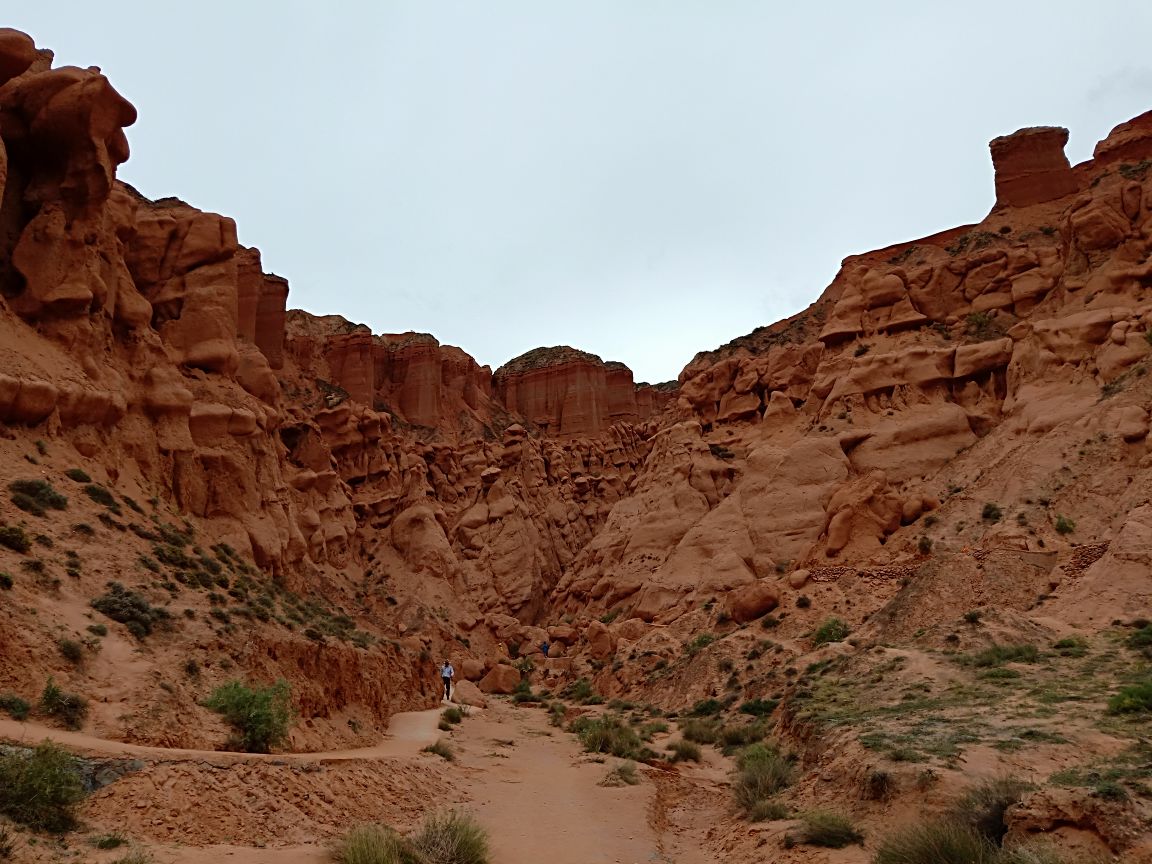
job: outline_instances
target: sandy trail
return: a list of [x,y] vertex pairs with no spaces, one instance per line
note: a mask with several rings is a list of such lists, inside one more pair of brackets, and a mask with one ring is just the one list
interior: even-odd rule
[[[656,769],[637,766],[643,782],[636,786],[605,787],[599,784],[620,760],[609,757],[600,763],[582,751],[575,737],[548,725],[546,713],[534,708],[517,708],[498,700],[485,711],[475,711],[448,735],[437,731],[440,709],[394,715],[387,738],[375,747],[333,752],[260,755],[160,748],[126,744],[27,723],[0,720],[0,738],[31,745],[47,738],[83,754],[136,757],[151,763],[196,761],[219,765],[253,762],[304,764],[402,759],[407,765],[427,767],[429,756],[418,751],[441,737],[448,739],[458,758],[451,769],[459,783],[458,796],[489,832],[493,864],[537,864],[544,859],[554,864],[710,864],[713,860],[694,842],[699,833],[670,823],[664,808],[667,784]],[[316,864],[333,861],[327,840],[317,837],[315,844],[261,847],[221,844],[198,846],[149,843],[148,847],[161,864],[205,864],[220,861],[242,864]]]
[[89,755],[112,756],[132,756],[153,761],[171,761],[192,760],[223,764],[239,762],[265,761],[295,763],[313,763],[376,759],[412,755],[437,740],[440,708],[419,712],[403,712],[392,716],[386,738],[378,744],[368,748],[326,752],[257,754],[144,746],[104,739],[27,722],[0,719],[0,740],[30,746],[48,740],[74,751]]
[[552,864],[648,864],[653,861],[680,864],[705,864],[713,860],[682,838],[656,832],[653,823],[654,769],[637,766],[644,782],[635,786],[606,787],[598,785],[620,760],[610,757],[601,764],[582,752],[573,736],[550,726],[543,711],[497,703],[491,709],[466,720],[454,738],[464,768],[471,809],[490,833],[494,863],[509,864],[548,861]]

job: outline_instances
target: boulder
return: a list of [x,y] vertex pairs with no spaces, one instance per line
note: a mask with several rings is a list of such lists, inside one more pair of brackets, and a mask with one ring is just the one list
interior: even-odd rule
[[471,681],[466,680],[457,682],[453,688],[453,700],[457,703],[479,708],[483,708],[487,707],[487,702],[478,686]]
[[618,637],[631,641],[637,641],[643,636],[648,627],[648,623],[639,618],[630,618],[615,627],[615,631]]
[[776,586],[765,580],[760,580],[755,583],[728,593],[726,600],[726,609],[730,617],[737,623],[746,623],[762,616],[776,608],[779,602],[779,594]]
[[584,635],[589,645],[589,653],[595,660],[606,661],[615,655],[617,643],[616,638],[604,623],[593,620],[586,629]]
[[810,577],[810,571],[806,569],[797,569],[787,576],[787,582],[790,587],[797,590],[802,589],[807,583]]
[[573,644],[577,641],[578,635],[577,630],[573,627],[569,625],[556,625],[548,628],[548,633],[549,637],[552,642],[560,642],[569,645]]
[[460,673],[462,678],[471,682],[478,681],[484,676],[487,666],[483,660],[469,658],[464,660],[460,664]]
[[515,691],[521,680],[521,673],[514,667],[504,664],[496,664],[480,681],[478,686],[483,693],[496,694],[511,694]]

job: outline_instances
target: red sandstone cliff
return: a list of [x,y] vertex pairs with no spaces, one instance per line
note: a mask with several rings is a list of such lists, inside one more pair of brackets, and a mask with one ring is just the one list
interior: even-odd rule
[[[850,258],[811,309],[694,358],[675,386],[636,387],[627,368],[569,348],[538,349],[491,373],[461,351],[422,334],[376,335],[341,318],[285,311],[286,282],[261,271],[258,251],[238,246],[233,221],[172,199],[150,202],[114,179],[135,111],[96,70],[58,69],[22,35],[0,30],[0,462],[13,478],[29,473],[63,485],[66,469],[80,467],[120,497],[156,501],[154,518],[187,518],[203,536],[233,546],[264,582],[327,603],[383,641],[336,644],[312,622],[255,618],[247,625],[258,648],[236,659],[263,674],[291,674],[326,735],[340,735],[340,712],[371,703],[370,721],[419,694],[419,652],[453,644],[480,673],[548,631],[575,656],[546,661],[551,680],[587,673],[605,687],[652,687],[645,678],[682,643],[650,622],[691,627],[752,620],[812,584],[830,608],[861,626],[913,577],[956,576],[927,616],[988,598],[1020,610],[1041,591],[1067,620],[1147,610],[1150,595],[1147,334],[1152,327],[1152,122],[1146,114],[1116,128],[1088,163],[1068,168],[1061,130],[1027,130],[992,143],[998,205],[982,222]],[[0,669],[0,684],[27,689],[58,670],[38,650],[66,620],[65,601],[85,604],[110,578],[123,578],[160,603],[178,596],[136,564],[152,550],[143,518],[99,530],[100,560],[47,602],[22,583],[15,594],[42,616],[6,607]],[[200,617],[181,622],[172,639],[228,645],[231,632]],[[171,723],[196,710],[194,699],[162,705],[142,691],[131,696]],[[105,717],[112,732],[148,739],[162,722],[134,727]],[[60,546],[74,541],[60,520],[36,527]],[[640,659],[621,672],[609,661],[627,644]],[[4,498],[0,518],[13,525],[30,518]],[[18,570],[26,555],[0,548],[0,568]],[[994,521],[980,514],[993,501],[1012,517]],[[1057,528],[1059,516],[1076,522],[1073,536]]]
[[539,348],[513,359],[497,370],[493,377],[493,390],[508,410],[525,418],[543,434],[562,437],[596,436],[613,424],[646,421],[655,415],[667,401],[663,391],[634,383],[631,370],[623,363],[612,361],[605,363],[595,355],[565,346]]

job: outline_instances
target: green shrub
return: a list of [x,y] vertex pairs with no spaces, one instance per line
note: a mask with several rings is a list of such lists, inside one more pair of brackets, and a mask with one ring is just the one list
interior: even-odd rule
[[58,492],[45,480],[19,480],[11,482],[8,487],[9,491],[13,493],[12,498],[13,503],[21,509],[39,516],[43,515],[49,509],[63,510],[67,509],[67,498]]
[[108,590],[105,594],[91,602],[92,607],[113,620],[124,624],[135,637],[142,639],[151,634],[156,625],[167,622],[170,618],[170,613],[162,608],[153,606],[140,594],[126,588],[118,582],[109,583]]
[[230,744],[246,752],[266,753],[287,739],[293,716],[290,701],[290,689],[288,683],[282,679],[267,687],[250,687],[238,680],[233,680],[217,688],[204,703],[205,707],[222,714],[234,731]]
[[29,754],[14,752],[0,755],[0,813],[35,830],[62,832],[70,830],[75,824],[75,808],[84,795],[82,781],[73,756],[50,742],[42,742]]
[[737,803],[746,814],[751,815],[757,806],[761,806],[792,782],[794,771],[792,763],[775,749],[761,744],[754,744],[740,753],[737,758],[737,769],[733,784],[733,794]]
[[950,821],[938,821],[919,824],[902,830],[882,841],[875,854],[872,864],[996,864],[999,857],[997,848],[971,827]]
[[439,756],[447,761],[455,761],[456,757],[455,753],[448,744],[442,738],[433,744],[423,748],[422,752],[427,752]]
[[837,618],[830,618],[823,623],[814,633],[813,640],[816,645],[819,645],[831,642],[841,642],[849,635],[850,629],[844,622]]
[[662,721],[646,722],[639,726],[638,733],[644,742],[651,741],[654,735],[666,733],[670,730],[668,724]]
[[695,743],[685,740],[678,740],[668,745],[667,749],[673,754],[671,760],[673,762],[687,761],[700,762],[702,757],[701,748]]
[[974,830],[994,844],[999,845],[1008,829],[1004,819],[1007,809],[1014,804],[1018,803],[1026,792],[1033,788],[1030,783],[1009,777],[1002,777],[986,780],[970,788],[954,806],[951,815],[960,824]]
[[871,769],[862,782],[862,796],[864,800],[883,801],[889,798],[893,789],[893,781],[891,773],[882,769]]
[[753,716],[762,717],[768,716],[774,712],[779,703],[779,700],[771,699],[756,699],[744,703],[740,706],[739,711]]
[[616,787],[627,785],[638,785],[641,781],[636,770],[636,764],[631,761],[626,761],[619,764],[608,773],[599,785],[605,786]]
[[84,493],[92,500],[97,503],[102,505],[117,515],[121,515],[122,509],[110,491],[101,485],[93,483],[89,483],[83,487]]
[[0,694],[0,709],[6,712],[14,719],[18,721],[23,721],[28,717],[31,707],[27,701],[20,697],[14,694]]
[[71,468],[64,472],[66,477],[78,483],[91,483],[91,477],[86,472],[79,468]]
[[725,726],[720,729],[717,740],[726,750],[755,743],[763,739],[767,731],[764,724],[756,722],[738,726],[734,725]]
[[558,727],[562,727],[567,715],[567,707],[563,702],[555,701],[548,705],[549,722],[553,726]]
[[1141,683],[1123,687],[1118,693],[1110,698],[1108,702],[1108,714],[1122,714],[1146,712],[1152,711],[1152,680]]
[[441,718],[446,722],[450,724],[457,724],[461,723],[464,717],[463,712],[457,707],[451,707],[444,710],[441,714]]
[[774,799],[767,799],[755,803],[745,812],[749,821],[755,822],[783,820],[791,818],[791,810],[785,803]]
[[1078,658],[1085,656],[1088,652],[1088,646],[1084,639],[1076,637],[1070,637],[1057,640],[1052,647],[1061,656]]
[[596,695],[589,681],[581,677],[564,689],[562,695],[578,703],[585,704]]
[[78,642],[72,639],[62,638],[57,643],[59,649],[62,656],[70,662],[74,664],[80,664],[83,660],[83,646]]
[[1063,535],[1071,533],[1075,530],[1075,525],[1074,521],[1060,514],[1058,514],[1056,518],[1054,527],[1057,532]]
[[680,724],[680,730],[683,737],[690,741],[703,744],[713,744],[719,739],[719,726],[716,720],[693,719],[685,721]]
[[80,695],[66,692],[62,690],[55,684],[53,679],[49,678],[40,698],[39,707],[40,712],[62,722],[65,728],[75,730],[81,728],[89,710],[88,701]]
[[1034,663],[1039,660],[1039,653],[1036,647],[1028,644],[1016,645],[994,645],[971,656],[968,660],[972,665],[983,668],[998,666],[1008,662]]
[[6,861],[14,859],[16,849],[16,843],[14,838],[7,825],[0,824],[0,860]]
[[986,521],[993,522],[998,522],[1002,517],[1002,510],[997,504],[990,502],[984,505],[981,512],[981,518]]
[[651,757],[651,753],[644,745],[636,731],[617,715],[608,714],[598,718],[579,717],[574,723],[572,729],[578,736],[582,744],[588,752],[605,753],[624,759],[643,760]]
[[518,683],[512,696],[513,704],[538,703],[544,700],[532,691],[530,683],[527,678],[522,678],[520,682]]
[[87,626],[87,631],[92,634],[99,637],[105,637],[108,633],[108,628],[103,624],[98,623]]
[[11,590],[14,585],[13,577],[7,572],[0,571],[0,589],[5,590]]
[[24,530],[18,526],[12,526],[4,525],[0,527],[0,545],[18,553],[23,554],[27,552],[31,546],[31,541]]
[[428,864],[489,864],[490,852],[486,832],[472,816],[458,811],[449,811],[428,816],[410,842],[412,848],[422,857],[417,859]]
[[716,638],[713,634],[705,632],[699,634],[685,645],[685,650],[690,656],[695,654],[714,642]]
[[1119,783],[1113,780],[1102,780],[1093,787],[1093,795],[1105,800],[1120,801],[1127,800],[1129,796],[1127,790]]
[[688,713],[691,717],[703,717],[716,715],[720,713],[725,707],[723,703],[716,699],[710,698],[711,699],[701,700],[695,703]]
[[1141,650],[1152,648],[1152,623],[1143,623],[1140,627],[1133,632],[1125,641],[1126,646],[1132,649]]
[[118,848],[128,842],[128,838],[125,835],[118,832],[111,833],[97,836],[92,841],[92,845],[96,848],[105,850]]
[[384,824],[369,823],[352,827],[336,848],[334,857],[339,864],[424,864],[424,858],[417,853],[399,833]]
[[852,844],[862,843],[863,836],[849,819],[841,815],[824,811],[813,811],[802,816],[802,824],[795,838],[806,845],[840,849]]

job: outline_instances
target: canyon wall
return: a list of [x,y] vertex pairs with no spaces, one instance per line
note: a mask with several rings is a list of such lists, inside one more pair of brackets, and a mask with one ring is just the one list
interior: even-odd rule
[[[1118,126],[1084,165],[1067,165],[1064,129],[1025,130],[992,142],[997,204],[982,222],[850,258],[809,310],[694,357],[674,384],[636,385],[627,367],[569,347],[538,348],[493,371],[428,334],[375,334],[338,316],[286,311],[287,281],[262,271],[259,252],[239,245],[233,221],[172,199],[148,200],[115,178],[135,111],[96,69],[58,68],[22,34],[0,30],[0,454],[10,476],[29,473],[62,484],[65,469],[80,468],[116,494],[146,501],[238,553],[278,589],[324,602],[382,642],[331,646],[323,632],[255,618],[250,630],[303,689],[316,716],[372,699],[375,720],[424,696],[411,668],[448,649],[469,660],[472,677],[550,637],[572,655],[544,661],[553,680],[584,673],[612,679],[617,648],[704,613],[749,622],[811,583],[832,586],[860,610],[933,561],[949,560],[974,582],[1035,560],[1070,616],[1090,614],[1082,599],[1106,584],[1117,610],[1148,607],[1146,532],[1149,332],[1152,328],[1152,114]],[[161,600],[169,589],[136,566],[153,541],[117,522],[113,559],[66,588],[85,603],[111,578],[128,579]],[[27,615],[8,629],[10,656],[33,656],[53,620]],[[292,671],[316,642],[344,672],[321,685]],[[0,665],[0,683],[29,685],[51,666]],[[226,630],[193,615],[179,638],[223,640]],[[358,690],[347,682],[390,675],[398,684]],[[5,499],[0,518],[15,525],[28,518]],[[0,548],[0,564],[15,569],[19,554]],[[255,655],[244,655],[263,675],[277,672]]]

